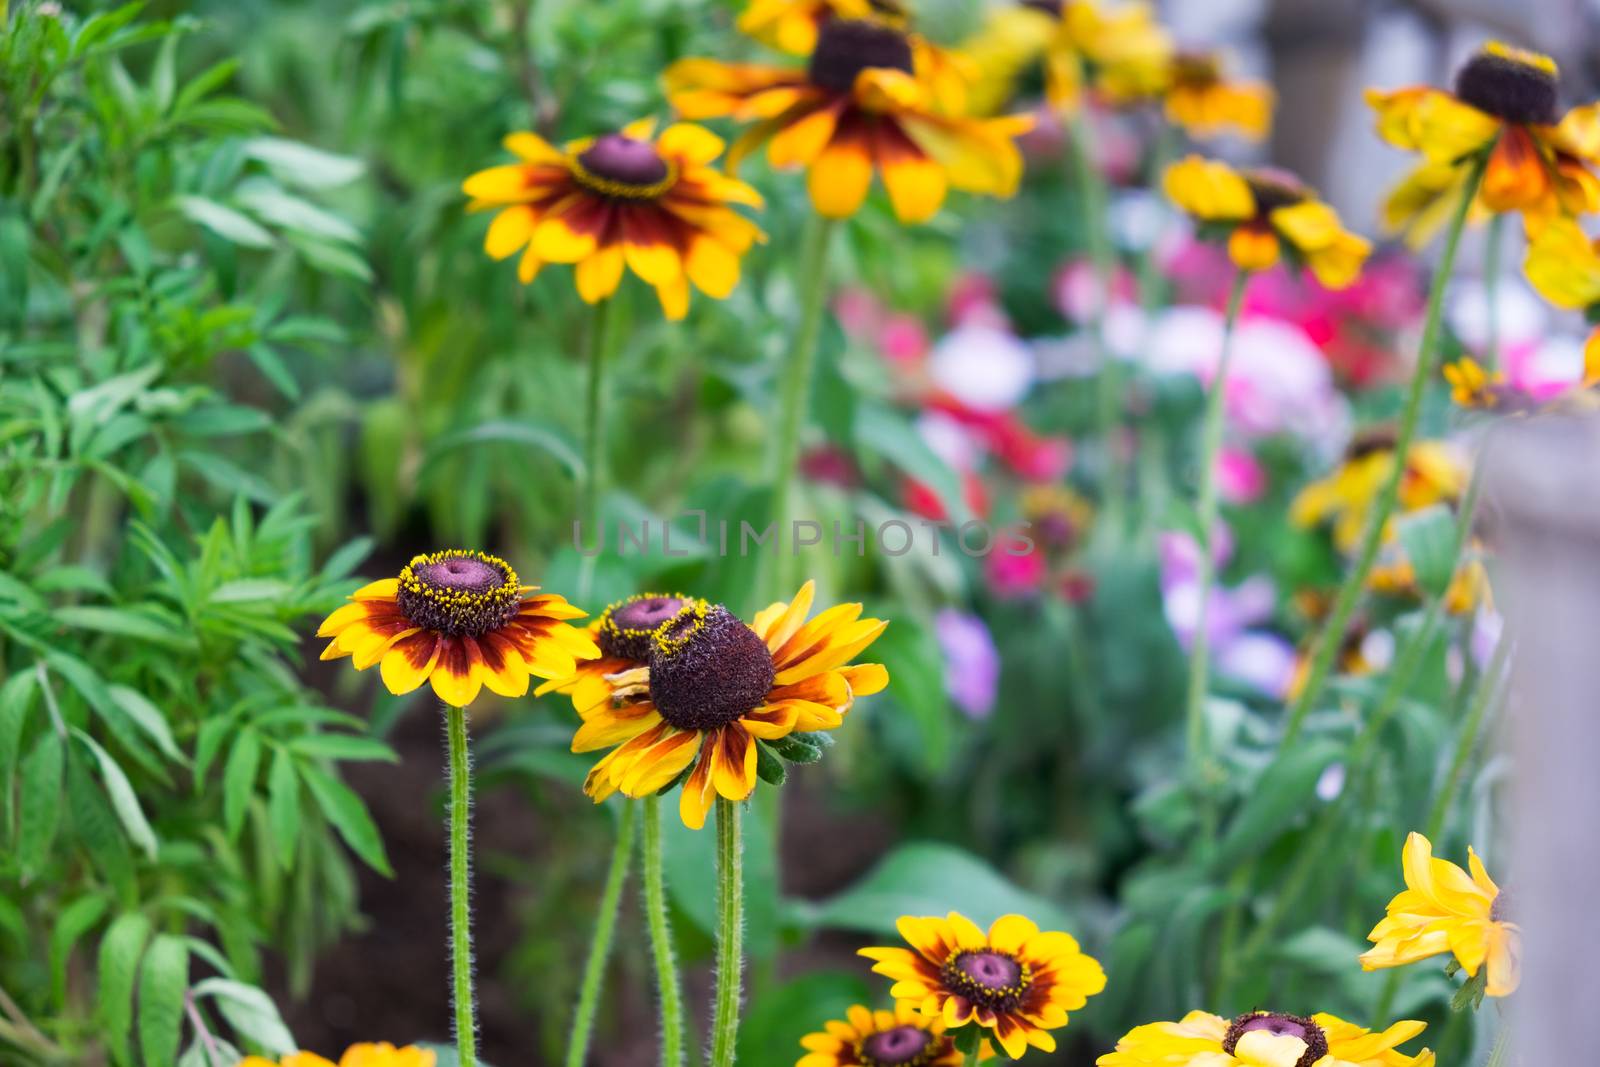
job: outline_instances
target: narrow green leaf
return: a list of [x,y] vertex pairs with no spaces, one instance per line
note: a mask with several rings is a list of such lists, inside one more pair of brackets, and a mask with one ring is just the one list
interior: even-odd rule
[[270,248],[274,243],[272,235],[255,221],[233,208],[200,196],[187,195],[175,198],[176,207],[188,218],[233,244],[250,248]]
[[259,735],[247,727],[238,734],[225,766],[223,778],[224,794],[224,826],[230,840],[236,840],[242,828],[248,803],[253,793],[261,756],[261,743]]
[[141,693],[127,686],[112,684],[107,690],[112,702],[128,716],[138,728],[153,740],[160,751],[170,759],[178,763],[186,762],[186,758],[175,742],[166,718],[154,704]]
[[101,1033],[114,1061],[124,1065],[130,1062],[128,1040],[133,1024],[133,1001],[139,963],[150,932],[150,922],[141,912],[128,912],[115,919],[101,939],[98,958],[98,1013]]
[[189,949],[182,937],[159,933],[151,943],[140,971],[138,1009],[140,1047],[146,1067],[165,1067],[177,1058],[181,1036],[184,997],[188,987]]
[[115,889],[122,900],[131,901],[136,897],[136,876],[127,837],[104,793],[96,781],[81,751],[74,748],[68,751],[65,782],[66,802],[77,841],[88,854],[94,866]]
[[63,776],[64,746],[60,736],[54,730],[46,730],[38,739],[33,749],[22,764],[17,853],[19,867],[23,881],[30,881],[43,867],[56,832],[61,806],[61,789]]
[[293,759],[286,749],[276,750],[269,774],[268,790],[270,824],[280,864],[286,869],[292,866],[299,837],[300,821],[300,796],[299,779]]
[[106,792],[130,842],[152,860],[156,857],[158,846],[156,836],[145,815],[143,809],[127,776],[111,755],[89,735],[75,728],[72,732],[94,757],[101,771]]
[[67,964],[72,950],[81,939],[106,913],[110,902],[103,894],[95,893],[75,899],[60,911],[50,935],[50,988],[52,1000],[58,1007],[65,1003]]
[[321,758],[337,760],[398,762],[398,756],[390,746],[373,738],[342,734],[310,734],[292,739],[289,746],[296,754],[311,758]]
[[392,870],[387,859],[381,837],[365,805],[358,795],[342,782],[313,765],[301,765],[301,774],[321,810],[352,850],[374,869],[387,876],[392,876]]
[[239,1036],[269,1055],[276,1057],[296,1052],[294,1039],[271,998],[261,989],[240,982],[219,978],[209,978],[197,984],[192,992],[196,998],[213,997],[219,1010]]
[[1265,846],[1292,823],[1303,817],[1308,804],[1315,795],[1316,784],[1323,771],[1343,754],[1343,746],[1330,740],[1311,740],[1291,746],[1263,771],[1230,823],[1213,859],[1217,869],[1225,870]]

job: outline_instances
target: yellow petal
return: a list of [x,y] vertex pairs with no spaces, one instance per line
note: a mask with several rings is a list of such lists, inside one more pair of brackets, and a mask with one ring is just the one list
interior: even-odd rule
[[1202,221],[1228,221],[1249,219],[1255,212],[1255,200],[1244,178],[1223,163],[1191,156],[1167,168],[1163,184],[1167,195],[1180,209]]

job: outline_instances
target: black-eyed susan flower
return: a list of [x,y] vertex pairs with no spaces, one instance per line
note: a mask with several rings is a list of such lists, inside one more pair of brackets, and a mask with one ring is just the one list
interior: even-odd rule
[[1549,57],[1490,41],[1460,69],[1453,92],[1415,86],[1392,91],[1369,90],[1366,98],[1377,114],[1378,134],[1393,145],[1422,154],[1423,163],[1392,192],[1385,208],[1385,222],[1391,229],[1405,230],[1416,243],[1426,240],[1444,221],[1476,166],[1487,158],[1476,202],[1484,212],[1522,212],[1535,218],[1600,210],[1600,180],[1592,170],[1600,160],[1600,105],[1590,104],[1559,113],[1556,64]]
[[1006,915],[994,921],[987,933],[961,914],[952,912],[946,917],[901,917],[896,927],[911,948],[887,947],[861,949],[860,954],[875,961],[873,971],[895,980],[890,995],[930,1018],[940,1018],[951,1030],[971,1024],[982,1027],[1011,1059],[1019,1059],[1030,1045],[1049,1053],[1056,1048],[1050,1031],[1067,1025],[1070,1012],[1083,1008],[1089,997],[1103,991],[1107,980],[1098,961],[1082,952],[1076,940],[1064,932],[1042,932],[1034,922],[1020,915]]
[[1471,979],[1477,977],[1481,968],[1487,967],[1485,992],[1490,996],[1505,996],[1515,991],[1520,981],[1520,929],[1507,912],[1506,898],[1473,850],[1468,848],[1469,873],[1453,863],[1433,857],[1431,841],[1415,831],[1408,836],[1401,858],[1406,889],[1391,899],[1385,916],[1368,935],[1375,946],[1359,958],[1365,971],[1390,968],[1449,953]]
[[1170,62],[1168,79],[1163,95],[1163,107],[1167,119],[1193,137],[1203,139],[1231,130],[1251,140],[1263,139],[1270,129],[1275,97],[1270,86],[1261,81],[1227,78],[1221,55],[1213,52],[1183,50],[1174,52]]
[[514,133],[504,141],[520,162],[479,171],[462,184],[472,210],[496,210],[484,247],[495,260],[520,254],[518,277],[530,283],[547,263],[574,263],[577,291],[591,305],[614,294],[626,268],[654,287],[667,318],[680,319],[687,313],[691,285],[714,298],[727,298],[740,278],[740,257],[765,235],[732,205],[760,208],[763,200],[754,189],[710,166],[724,151],[723,139],[689,122],[671,125],[654,137],[655,122],[644,119],[617,132],[570,142],[559,149],[533,133]]
[[1191,1012],[1178,1022],[1158,1022],[1136,1027],[1119,1040],[1115,1051],[1098,1057],[1098,1067],[1314,1067],[1434,1067],[1435,1055],[1426,1049],[1414,1055],[1401,1052],[1397,1048],[1423,1032],[1425,1024],[1419,1021],[1399,1022],[1380,1032],[1372,1032],[1324,1012],[1308,1017],[1261,1011],[1247,1012],[1231,1020],[1202,1011]]
[[[1600,249],[1573,220],[1557,218],[1535,227],[1525,259],[1524,271],[1531,285],[1547,300],[1559,307],[1585,311],[1593,321],[1600,321]],[[1600,327],[1590,333],[1585,345],[1582,385],[1586,387],[1600,382]]]
[[580,660],[572,674],[544,682],[536,691],[536,695],[558,692],[569,696],[580,716],[612,700],[616,687],[607,678],[648,665],[651,642],[654,633],[695,601],[681,594],[644,593],[633,596],[608,606],[587,628],[600,653],[599,658]]
[[[1342,552],[1352,552],[1360,540],[1370,513],[1395,463],[1395,441],[1392,429],[1380,428],[1358,436],[1349,446],[1339,467],[1326,477],[1306,485],[1291,503],[1290,522],[1301,529],[1331,524],[1334,545]],[[1406,467],[1399,489],[1398,508],[1401,513],[1459,500],[1470,471],[1460,451],[1443,441],[1418,441],[1408,451]],[[1392,525],[1384,534],[1386,540],[1393,535]]]
[[687,119],[727,116],[752,124],[729,153],[730,167],[763,142],[774,168],[805,168],[812,205],[825,218],[854,216],[866,198],[875,173],[880,176],[897,217],[904,222],[924,222],[939,210],[950,188],[1008,198],[1017,190],[1023,162],[1013,140],[1032,125],[1027,117],[976,119],[950,113],[942,107],[935,84],[917,76],[913,40],[902,30],[878,19],[832,19],[823,22],[805,68],[725,63],[700,57],[678,61],[664,75],[670,102]]
[[[859,1005],[849,1008],[846,1019],[826,1022],[824,1030],[803,1036],[800,1043],[806,1051],[795,1067],[958,1067],[967,1060],[947,1034],[943,1018],[927,1018],[909,1004],[901,1003],[893,1011],[881,1010],[873,1011]],[[979,1053],[979,1060],[992,1059],[993,1053],[985,1042]]]
[[673,616],[650,632],[647,663],[600,678],[610,692],[596,703],[577,708],[583,721],[571,745],[574,753],[614,748],[593,767],[584,791],[598,803],[618,791],[635,798],[657,792],[683,776],[679,813],[687,827],[701,828],[716,796],[739,802],[751,796],[757,780],[758,744],[838,727],[856,698],[883,690],[889,678],[883,665],[850,663],[888,626],[883,620],[862,617],[861,604],[835,605],[807,621],[815,586],[808,581],[791,602],[773,604],[747,625],[724,607],[701,600],[684,601]]
[[1452,402],[1461,407],[1471,409],[1491,409],[1499,406],[1502,401],[1506,377],[1503,371],[1489,371],[1471,357],[1464,356],[1455,361],[1447,364],[1442,369],[1443,375],[1451,387]]
[[[437,1057],[433,1051],[413,1046],[399,1047],[385,1043],[363,1043],[350,1046],[338,1062],[337,1067],[435,1067]],[[255,1056],[246,1057],[238,1067],[336,1067],[333,1062],[313,1053],[296,1052],[274,1061]]]
[[1336,212],[1293,175],[1274,169],[1236,171],[1223,162],[1191,156],[1170,166],[1166,173],[1163,187],[1171,200],[1199,223],[1202,235],[1226,236],[1229,257],[1241,271],[1269,270],[1283,258],[1305,265],[1326,288],[1340,289],[1354,283],[1370,250],[1370,242],[1343,229]]
[[448,705],[465,708],[485,687],[502,696],[517,697],[527,694],[529,677],[562,678],[573,675],[578,660],[600,655],[590,635],[565,621],[586,615],[557,594],[539,593],[536,586],[522,585],[515,571],[501,558],[475,551],[449,550],[413,557],[396,578],[375,581],[358,590],[320,625],[317,636],[331,638],[320,658],[327,660],[349,657],[358,671],[378,664],[384,685],[394,694],[405,694],[430,681],[435,694]]
[[1121,105],[1158,97],[1166,83],[1174,47],[1168,32],[1161,26],[1151,5],[1141,2],[1101,3],[1095,0],[1040,0],[1029,5],[1054,16],[1054,23],[1043,45],[1047,101],[1057,110],[1070,116],[1081,108],[1087,89],[1094,89],[1111,105]]

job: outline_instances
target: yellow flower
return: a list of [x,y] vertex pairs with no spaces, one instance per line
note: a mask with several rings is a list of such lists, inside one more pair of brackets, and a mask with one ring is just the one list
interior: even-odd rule
[[573,263],[578,295],[591,305],[614,294],[626,268],[654,287],[667,317],[676,320],[687,314],[691,285],[716,299],[729,297],[740,277],[740,257],[765,234],[730,205],[763,206],[756,190],[710,166],[725,149],[722,139],[697,125],[673,124],[654,137],[654,120],[642,120],[616,132],[555,147],[533,133],[512,133],[504,143],[520,162],[479,171],[462,184],[472,210],[497,210],[485,241],[485,251],[496,260],[520,254],[519,278],[530,283],[546,263]]
[[1408,837],[1401,856],[1406,889],[1390,901],[1385,918],[1368,934],[1375,947],[1359,958],[1364,969],[1369,971],[1403,965],[1450,952],[1471,979],[1487,964],[1486,993],[1499,998],[1517,990],[1520,971],[1520,928],[1505,915],[1505,898],[1472,849],[1468,848],[1469,874],[1456,865],[1433,857],[1430,841],[1414,831]]
[[319,658],[326,660],[350,657],[357,671],[378,664],[384,685],[395,695],[411,692],[429,680],[438,699],[458,708],[468,706],[485,686],[501,696],[519,697],[528,693],[529,677],[552,678],[572,676],[579,660],[600,655],[589,635],[564,621],[586,615],[557,594],[536,594],[537,587],[521,585],[515,571],[502,559],[479,552],[454,550],[414,556],[397,577],[366,584],[321,624],[316,635],[331,639]]
[[1378,135],[1395,146],[1420,153],[1424,162],[1395,189],[1385,207],[1385,225],[1419,243],[1435,232],[1458,201],[1460,189],[1478,160],[1488,157],[1476,204],[1481,213],[1518,211],[1535,218],[1600,210],[1600,181],[1591,168],[1600,161],[1600,105],[1587,105],[1559,114],[1557,104],[1557,68],[1551,58],[1491,41],[1458,71],[1454,93],[1417,85],[1393,91],[1368,90],[1367,99],[1376,112]]
[[1122,105],[1156,97],[1166,88],[1174,46],[1166,30],[1160,25],[1150,4],[1141,2],[1102,4],[1094,0],[1067,0],[1059,5],[1059,17],[1045,50],[1046,94],[1051,105],[1066,114],[1075,113],[1082,105],[1085,86],[1096,88],[1111,105]]
[[[436,1057],[434,1052],[413,1046],[398,1048],[384,1041],[384,1043],[364,1043],[351,1046],[339,1060],[338,1067],[435,1067]],[[297,1052],[284,1057],[277,1062],[254,1056],[245,1058],[238,1067],[336,1067],[331,1061],[310,1052]]]
[[914,41],[903,31],[877,20],[830,19],[822,24],[814,51],[803,69],[728,63],[699,58],[678,61],[664,75],[670,103],[688,119],[728,116],[754,124],[738,139],[728,158],[730,168],[763,142],[773,167],[806,169],[811,202],[822,216],[841,219],[855,214],[865,200],[875,173],[881,177],[897,217],[904,222],[925,222],[941,208],[949,187],[1008,198],[1017,190],[1023,163],[1013,139],[1032,127],[1029,117],[975,119],[946,113],[939,99],[939,85],[916,73]]
[[1507,381],[1503,371],[1487,371],[1471,357],[1464,356],[1454,362],[1446,364],[1442,369],[1443,375],[1452,387],[1452,401],[1463,408],[1490,409],[1500,403],[1500,391]]
[[[1593,314],[1600,311],[1600,248],[1570,219],[1556,218],[1534,228],[1525,259],[1524,269],[1529,282],[1545,299],[1562,308],[1584,310]],[[1585,343],[1582,388],[1600,383],[1600,327],[1596,327]]]
[[1436,1057],[1428,1049],[1412,1056],[1396,1049],[1425,1030],[1424,1022],[1405,1020],[1377,1034],[1326,1013],[1305,1017],[1260,1011],[1246,1012],[1231,1021],[1203,1011],[1193,1011],[1177,1022],[1157,1022],[1133,1028],[1118,1043],[1115,1051],[1098,1057],[1097,1067],[1433,1067]]
[[[607,674],[572,672],[540,690],[568,691],[583,722],[570,745],[575,753],[612,749],[589,773],[584,791],[598,803],[618,791],[637,798],[659,791],[684,775],[679,814],[688,827],[700,829],[717,795],[737,802],[748,798],[755,788],[759,741],[777,741],[793,734],[838,728],[856,698],[882,691],[889,679],[884,666],[849,662],[884,631],[886,621],[861,617],[861,604],[838,605],[807,621],[815,586],[808,581],[791,603],[776,603],[758,613],[749,627],[721,606],[679,598],[647,598],[608,612],[608,620],[623,637],[619,641],[602,625],[599,644],[607,659],[623,669]],[[637,659],[639,633],[648,634],[644,660]],[[673,613],[649,631],[644,626],[671,607]]]
[[[1358,437],[1347,449],[1343,462],[1332,474],[1303,488],[1291,504],[1290,522],[1301,529],[1332,523],[1334,545],[1345,553],[1353,551],[1360,539],[1375,499],[1387,480],[1394,461],[1394,441],[1392,432],[1382,428]],[[1423,441],[1412,444],[1399,492],[1398,511],[1402,513],[1457,500],[1465,486],[1468,470],[1457,451],[1441,441]],[[1393,535],[1392,521],[1385,538]]]
[[1371,248],[1366,240],[1343,229],[1336,212],[1291,174],[1265,169],[1238,172],[1222,162],[1191,156],[1170,166],[1163,181],[1169,199],[1205,227],[1227,233],[1229,256],[1241,270],[1256,271],[1271,269],[1285,253],[1304,262],[1323,285],[1337,289],[1353,284]]
[[[1489,601],[1491,592],[1487,571],[1481,559],[1473,558],[1467,560],[1457,569],[1444,593],[1444,609],[1451,615],[1464,615],[1475,611],[1480,605]],[[1375,566],[1368,577],[1368,587],[1381,595],[1411,598],[1421,597],[1414,567],[1402,552],[1392,551]],[[1398,549],[1392,543],[1390,549]]]
[[[967,1059],[947,1035],[944,1020],[922,1016],[913,1006],[901,1002],[893,1011],[872,1011],[860,1005],[849,1008],[846,1020],[828,1021],[824,1030],[806,1035],[800,1043],[808,1052],[797,1061],[796,1067],[960,1067]],[[992,1050],[985,1041],[980,1050],[979,1061],[994,1058]]]
[[1057,1045],[1048,1031],[1067,1026],[1069,1012],[1083,1009],[1089,996],[1102,992],[1107,981],[1099,962],[1082,952],[1076,940],[1064,932],[1041,932],[1035,923],[1020,915],[1006,915],[996,920],[986,933],[964,916],[952,911],[947,917],[901,917],[896,926],[911,949],[891,947],[861,949],[860,954],[875,961],[873,971],[895,980],[892,997],[953,1029],[973,1023],[992,1031],[992,1037],[1012,1060],[1020,1058],[1029,1046],[1051,1053]]
[[1275,97],[1271,87],[1262,82],[1250,80],[1231,81],[1224,76],[1221,58],[1216,53],[1193,52],[1175,52],[1171,61],[1164,100],[1166,118],[1196,138],[1207,138],[1231,128],[1251,141],[1265,138],[1270,128]]

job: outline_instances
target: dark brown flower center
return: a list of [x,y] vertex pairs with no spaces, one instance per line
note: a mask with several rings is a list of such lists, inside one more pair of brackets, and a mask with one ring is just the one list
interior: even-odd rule
[[597,642],[605,656],[643,663],[648,661],[652,634],[690,602],[687,598],[673,595],[643,594],[612,605],[601,615]]
[[1020,6],[1040,11],[1053,17],[1060,17],[1063,9],[1063,0],[1021,0]]
[[814,85],[834,92],[845,93],[852,90],[859,74],[867,69],[886,68],[911,73],[913,69],[912,49],[908,38],[902,31],[881,22],[866,20],[833,19],[824,23],[819,32],[818,42],[809,62],[808,79]]
[[607,195],[626,197],[648,197],[656,195],[671,178],[671,168],[649,141],[635,139],[620,133],[611,133],[598,138],[576,158],[578,179],[591,188]]
[[1276,209],[1300,203],[1308,198],[1309,190],[1294,174],[1277,168],[1264,167],[1246,171],[1244,177],[1255,199],[1258,213],[1264,215]]
[[678,729],[707,731],[729,724],[764,703],[776,673],[770,650],[758,635],[724,607],[696,601],[652,634],[649,664],[651,700],[666,721]]
[[1544,57],[1514,49],[1490,47],[1478,53],[1461,68],[1456,77],[1456,94],[1460,99],[1478,109],[1511,123],[1535,125],[1553,125],[1558,121],[1556,71],[1553,63]]
[[858,1055],[863,1067],[925,1067],[939,1050],[933,1035],[927,1030],[912,1024],[907,1024],[873,1034],[859,1043]]
[[402,612],[417,627],[452,636],[465,635],[477,636],[508,624],[520,609],[522,601],[518,576],[504,560],[483,553],[454,550],[413,557],[398,578],[397,604]]
[[1172,70],[1175,82],[1183,86],[1200,87],[1215,85],[1221,80],[1221,65],[1215,53],[1194,51],[1181,51],[1174,57]]
[[1310,1018],[1267,1012],[1248,1012],[1237,1017],[1230,1026],[1222,1043],[1222,1049],[1230,1055],[1234,1054],[1244,1034],[1261,1031],[1280,1036],[1297,1038],[1305,1043],[1306,1048],[1295,1067],[1310,1067],[1329,1053],[1327,1038],[1320,1026]]
[[1378,452],[1392,451],[1396,448],[1398,441],[1397,428],[1390,424],[1383,424],[1356,432],[1345,448],[1344,458],[1346,462],[1352,462]]
[[993,1011],[1011,1011],[1018,1007],[1032,980],[1030,969],[1011,955],[993,950],[960,952],[950,959],[942,969],[942,977],[946,985],[974,1003]]

